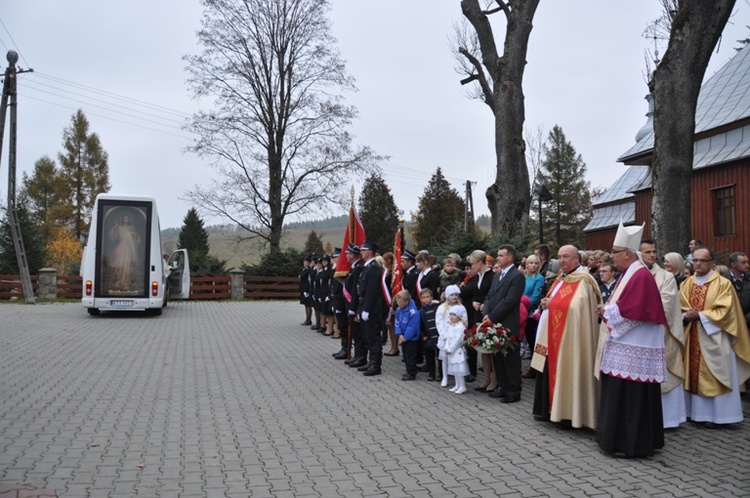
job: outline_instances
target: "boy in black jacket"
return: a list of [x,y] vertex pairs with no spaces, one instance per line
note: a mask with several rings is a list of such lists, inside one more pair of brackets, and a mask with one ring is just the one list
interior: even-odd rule
[[439,369],[440,362],[437,358],[437,350],[438,332],[435,322],[435,313],[440,303],[433,299],[432,291],[428,288],[424,288],[421,293],[420,297],[421,303],[420,313],[421,317],[421,331],[423,343],[423,351],[425,359],[425,363],[429,381],[442,380],[442,374],[440,368],[436,375],[436,361]]

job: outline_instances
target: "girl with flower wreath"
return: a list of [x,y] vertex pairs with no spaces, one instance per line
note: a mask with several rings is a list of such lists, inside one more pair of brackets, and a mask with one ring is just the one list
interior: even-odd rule
[[447,328],[447,335],[446,344],[444,350],[446,358],[443,365],[447,364],[447,374],[455,376],[455,386],[449,390],[459,395],[466,392],[466,387],[465,376],[469,374],[469,368],[466,353],[463,346],[464,338],[464,331],[466,330],[468,317],[465,308],[461,305],[455,305],[450,307],[449,312],[449,324]]

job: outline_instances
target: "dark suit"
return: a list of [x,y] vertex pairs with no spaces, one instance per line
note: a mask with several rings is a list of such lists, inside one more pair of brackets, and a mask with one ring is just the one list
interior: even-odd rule
[[[366,263],[359,280],[359,301],[358,314],[361,320],[360,324],[363,329],[370,362],[380,367],[382,359],[382,345],[380,334],[382,327],[382,318],[381,314],[384,303],[382,291],[382,269],[374,259]],[[363,315],[366,311],[368,319],[364,320]]]
[[[509,334],[518,338],[520,330],[520,303],[525,287],[525,276],[512,264],[501,279],[502,272],[494,275],[491,287],[484,302],[483,314],[496,324],[501,324],[510,330]],[[521,390],[521,370],[520,347],[511,350],[504,356],[500,353],[494,355],[493,362],[499,387],[509,396],[520,396]]]
[[[468,322],[469,327],[482,321],[482,313],[474,309],[473,302],[483,303],[491,287],[494,274],[489,267],[484,274],[481,284],[479,282],[479,275],[476,275],[467,282],[461,288],[461,300],[467,310]],[[478,354],[476,350],[472,348],[467,348],[467,357],[469,365],[470,375],[477,376],[477,366]]]
[[[363,269],[363,264],[361,260],[356,260],[351,266],[350,272],[345,279],[344,286],[352,301],[349,301],[345,298],[346,313],[350,319],[349,322],[350,327],[351,339],[354,345],[354,354],[353,358],[358,358],[366,356],[366,348],[360,322],[354,319],[359,305],[359,294],[358,290],[360,277]],[[347,351],[351,344],[347,344]]]
[[[413,266],[407,270],[403,272],[402,279],[402,283],[403,289],[407,290],[417,305],[418,309],[421,307],[421,303],[420,296],[418,296],[416,283],[419,275],[419,272],[416,267],[417,266]],[[440,296],[434,297],[437,298]]]
[[[421,272],[417,272],[417,277],[418,287],[422,289],[429,288],[431,291],[434,299],[439,300],[440,298],[438,291],[440,284],[440,280],[439,271],[432,269],[422,277]],[[421,301],[420,296],[415,296],[414,301],[420,304],[417,305],[418,309],[421,308]]]

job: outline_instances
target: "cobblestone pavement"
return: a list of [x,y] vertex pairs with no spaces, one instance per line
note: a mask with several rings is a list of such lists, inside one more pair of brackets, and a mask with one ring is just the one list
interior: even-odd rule
[[750,422],[713,431],[689,424],[666,434],[666,447],[652,459],[620,460],[601,455],[590,430],[566,430],[531,420],[532,381],[524,379],[523,401],[508,406],[471,390],[459,397],[420,376],[416,382],[402,382],[403,364],[398,357],[384,357],[384,375],[367,378],[330,357],[339,344],[299,325],[304,315],[300,305],[290,302],[173,302],[161,317],[121,314],[89,317],[79,304],[0,305],[0,484],[50,489],[65,497],[197,496],[321,496],[485,497],[496,496],[748,496],[750,485]]

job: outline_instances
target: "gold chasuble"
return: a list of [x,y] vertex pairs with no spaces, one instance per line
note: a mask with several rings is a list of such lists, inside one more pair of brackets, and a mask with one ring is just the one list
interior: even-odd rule
[[602,301],[598,285],[585,268],[580,267],[560,280],[556,280],[549,293],[550,300],[548,309],[541,315],[531,367],[542,373],[547,365],[550,420],[554,422],[570,419],[572,427],[579,428],[583,426],[596,429],[598,398],[598,385],[594,375],[594,361],[597,343],[598,318],[596,314],[596,307]]
[[730,349],[735,352],[738,379],[741,386],[750,376],[750,338],[738,298],[732,283],[714,270],[703,286],[698,284],[694,275],[684,281],[680,288],[681,307],[683,312],[694,309],[700,312],[713,324],[720,328],[721,332],[709,335],[700,320],[689,322],[685,330],[686,343],[684,352],[685,374],[685,391],[705,397],[716,397],[732,391],[731,378]]

